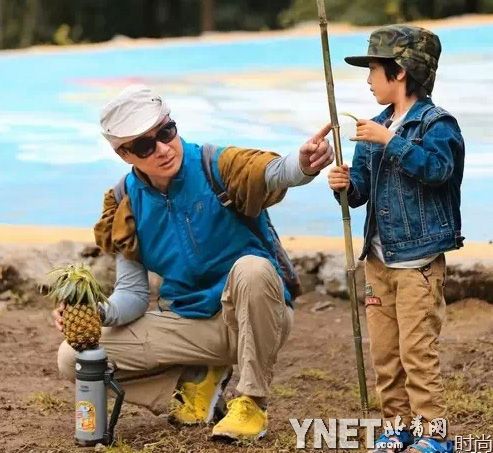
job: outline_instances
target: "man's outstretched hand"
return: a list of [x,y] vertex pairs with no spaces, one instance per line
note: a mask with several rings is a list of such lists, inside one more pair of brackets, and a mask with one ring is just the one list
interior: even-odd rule
[[332,163],[334,159],[334,152],[332,147],[325,138],[328,133],[332,130],[332,126],[330,123],[325,126],[316,134],[301,146],[299,152],[299,161],[302,172],[308,175],[315,175],[322,169],[326,167]]

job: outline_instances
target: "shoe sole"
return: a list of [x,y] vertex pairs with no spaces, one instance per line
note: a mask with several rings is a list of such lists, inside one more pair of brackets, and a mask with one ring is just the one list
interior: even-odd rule
[[262,431],[254,437],[244,436],[239,435],[231,433],[223,432],[225,433],[212,434],[211,438],[214,440],[218,440],[239,441],[245,441],[250,442],[259,440],[265,437],[267,433],[267,429],[263,431]]
[[219,381],[214,392],[206,419],[203,422],[207,424],[211,423],[214,419],[216,415],[217,404],[222,396],[225,389],[232,375],[232,368],[227,368],[222,376]]

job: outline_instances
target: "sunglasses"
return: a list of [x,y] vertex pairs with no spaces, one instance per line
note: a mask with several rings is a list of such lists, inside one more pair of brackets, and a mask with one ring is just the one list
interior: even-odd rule
[[154,153],[156,149],[156,145],[158,141],[165,144],[170,142],[177,136],[177,129],[175,121],[169,121],[158,130],[155,137],[140,137],[135,139],[130,147],[123,147],[124,150],[130,152],[138,157],[143,159],[148,157]]

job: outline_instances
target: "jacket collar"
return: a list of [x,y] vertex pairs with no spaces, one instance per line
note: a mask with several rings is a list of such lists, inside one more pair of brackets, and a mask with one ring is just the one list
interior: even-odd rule
[[[431,98],[424,98],[426,99],[419,100],[415,102],[408,112],[402,124],[404,126],[409,123],[414,122],[421,122],[423,118],[427,111],[434,107],[434,103],[432,102]],[[393,105],[390,105],[381,113],[376,117],[375,116],[375,121],[381,124],[385,123],[388,119],[392,116],[394,109]]]

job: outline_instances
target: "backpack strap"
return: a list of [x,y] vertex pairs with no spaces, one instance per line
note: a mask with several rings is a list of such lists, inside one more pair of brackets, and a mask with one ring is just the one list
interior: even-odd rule
[[126,189],[126,185],[125,183],[127,174],[126,176],[125,174],[113,188],[114,196],[117,203],[118,204],[120,203],[126,194],[127,193]]
[[212,167],[212,163],[214,154],[218,148],[216,146],[209,144],[204,144],[202,148],[202,166],[207,179],[209,184],[216,195],[220,203],[224,207],[232,207],[232,201],[227,193],[222,186],[218,183],[214,177]]
[[213,158],[214,154],[218,148],[216,146],[209,144],[204,144],[202,148],[202,153],[201,160],[203,169],[209,184],[221,205],[233,211],[238,218],[256,235],[267,248],[267,250],[271,250],[271,248],[258,226],[254,218],[245,215],[237,210],[233,202],[221,184],[217,180],[214,175],[213,168]]

